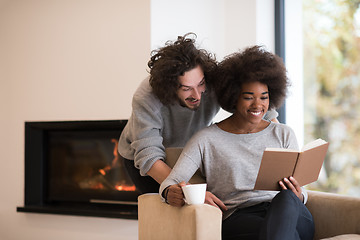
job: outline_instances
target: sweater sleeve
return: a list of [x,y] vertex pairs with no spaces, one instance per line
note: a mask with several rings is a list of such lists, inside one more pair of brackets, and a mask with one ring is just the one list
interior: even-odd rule
[[133,97],[132,105],[133,111],[126,127],[123,131],[120,137],[119,148],[119,152],[123,157],[134,160],[134,164],[136,168],[140,169],[140,175],[145,176],[152,166],[157,160],[165,160],[165,149],[163,145],[163,139],[161,134],[163,126],[163,121],[160,112],[162,104],[153,95],[140,92]]
[[275,118],[277,118],[279,114],[278,113],[277,111],[273,109],[269,109],[266,113],[264,117],[265,120],[269,120],[270,121]]
[[183,181],[187,183],[190,179],[200,167],[202,158],[199,150],[200,146],[196,138],[192,138],[183,150],[172,170],[169,175],[162,183],[160,186],[159,193],[163,201],[166,201],[163,197],[163,192],[168,186],[172,185],[177,184]]

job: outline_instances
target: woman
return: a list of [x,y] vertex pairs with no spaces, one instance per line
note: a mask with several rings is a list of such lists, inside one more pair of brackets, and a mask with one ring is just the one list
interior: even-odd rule
[[269,108],[279,107],[286,95],[288,81],[285,68],[280,58],[266,51],[260,47],[256,46],[247,49],[243,52],[230,55],[219,64],[215,78],[218,82],[215,89],[221,107],[233,114],[228,118],[197,133],[186,145],[174,168],[160,187],[160,193],[166,202],[174,206],[182,206],[184,197],[181,188],[191,177],[199,167],[206,179],[208,187],[206,197],[206,203],[220,208],[223,212],[222,235],[223,239],[312,239],[314,231],[312,216],[305,206],[307,195],[293,177],[285,178],[279,182],[282,191],[253,191],[264,148],[269,147],[299,149],[294,132],[287,125],[262,120]]

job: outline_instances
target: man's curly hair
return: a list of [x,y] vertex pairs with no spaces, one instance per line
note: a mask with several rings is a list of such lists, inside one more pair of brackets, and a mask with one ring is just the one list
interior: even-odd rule
[[264,50],[264,48],[259,46],[254,46],[245,49],[243,52],[234,53],[225,57],[223,61],[220,62],[214,75],[215,90],[220,106],[228,112],[234,113],[241,90],[242,84],[244,83],[257,81],[267,85],[269,92],[269,109],[280,107],[287,93],[287,88],[289,85],[286,69],[281,58],[276,55]]
[[[162,103],[166,105],[175,103],[178,99],[177,95],[177,91],[180,85],[178,77],[184,75],[184,73],[198,66],[200,66],[204,73],[205,81],[208,75],[216,66],[215,56],[203,49],[198,49],[195,45],[196,34],[192,33],[188,33],[183,36],[179,36],[175,42],[170,41],[166,42],[165,46],[151,52],[151,57],[148,63],[148,67],[150,68],[150,84],[154,93]],[[211,87],[208,83],[207,88]]]

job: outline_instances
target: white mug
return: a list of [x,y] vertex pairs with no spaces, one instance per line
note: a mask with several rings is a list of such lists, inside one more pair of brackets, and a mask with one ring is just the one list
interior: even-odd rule
[[191,184],[183,186],[182,185],[182,190],[184,194],[186,203],[189,204],[203,204],[205,201],[206,190],[207,184],[205,183],[201,184]]

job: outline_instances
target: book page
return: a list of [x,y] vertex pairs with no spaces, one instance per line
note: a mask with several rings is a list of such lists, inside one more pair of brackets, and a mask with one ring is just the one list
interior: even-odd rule
[[282,152],[300,152],[298,151],[293,149],[279,148],[266,148],[265,151],[271,151],[275,152],[273,151],[277,152],[281,151]]
[[325,140],[318,138],[320,139],[313,140],[315,141],[310,142],[307,144],[303,146],[302,151],[305,151],[316,147],[327,143]]

